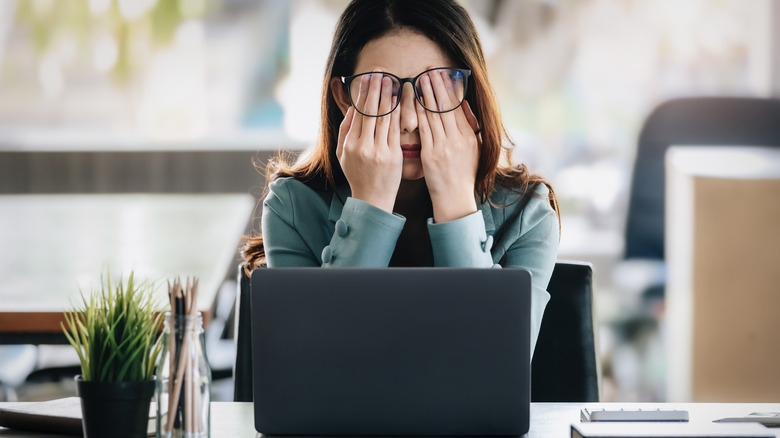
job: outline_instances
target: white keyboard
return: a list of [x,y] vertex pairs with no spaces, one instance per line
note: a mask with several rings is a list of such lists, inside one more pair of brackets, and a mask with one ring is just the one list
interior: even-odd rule
[[590,422],[606,421],[617,422],[623,421],[628,422],[658,421],[663,422],[685,422],[689,421],[689,416],[688,411],[682,410],[664,410],[658,409],[652,410],[632,409],[608,410],[604,409],[598,410],[581,409],[581,421]]

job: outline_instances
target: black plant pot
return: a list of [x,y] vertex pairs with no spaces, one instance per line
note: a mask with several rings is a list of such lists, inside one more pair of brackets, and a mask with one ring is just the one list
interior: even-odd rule
[[77,390],[81,400],[82,414],[82,422],[85,438],[100,438],[104,437],[121,438],[137,438],[146,437],[149,420],[150,403],[155,391],[155,380],[136,382],[103,382],[83,381],[80,376],[76,376]]

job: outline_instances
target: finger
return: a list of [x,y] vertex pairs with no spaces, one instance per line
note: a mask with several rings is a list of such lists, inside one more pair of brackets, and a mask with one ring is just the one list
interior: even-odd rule
[[355,112],[354,107],[350,106],[347,111],[340,125],[336,151],[336,155],[340,158],[343,150],[343,146],[348,132],[349,132]]
[[[476,119],[471,112],[469,107],[467,110],[463,105],[468,105],[464,98],[464,77],[462,73],[456,72],[452,78],[446,73],[443,74],[444,82],[453,105],[458,105],[458,108],[453,111],[459,130],[462,134],[469,134],[478,130],[478,127],[472,127],[472,122],[476,122]],[[468,119],[470,115],[473,120]]]
[[[443,70],[437,70],[429,74],[431,81],[432,87],[437,104],[437,109],[441,111],[448,109],[454,106],[454,100],[446,86],[445,82],[449,82],[449,78],[444,77],[448,74]],[[451,134],[459,131],[456,118],[453,110],[449,112],[439,114],[444,128],[445,132]],[[450,90],[452,88],[450,83]]]
[[364,116],[359,112],[364,110],[365,103],[368,93],[370,79],[368,75],[364,75],[359,78],[359,85],[357,99],[354,104],[357,113],[354,117],[350,130],[358,135],[361,135]]
[[441,74],[445,87],[447,91],[447,95],[451,102],[452,106],[457,105],[462,99],[462,92],[455,89],[455,85],[447,70],[442,70]]
[[418,124],[418,130],[421,142],[421,148],[423,152],[431,148],[433,144],[433,135],[428,118],[428,114],[430,114],[419,102],[415,100],[415,109],[417,114]]
[[469,126],[461,125],[467,130],[471,130],[477,136],[478,147],[482,145],[482,137],[481,128],[478,121],[469,104],[468,101],[464,100],[462,105],[463,109],[462,112],[466,119]]
[[[388,137],[388,145],[391,150],[398,150],[400,154],[400,110],[394,110],[390,115],[390,119]],[[397,99],[397,96],[392,96],[392,103],[394,106]]]
[[[383,74],[374,73],[366,76],[371,76],[369,80],[370,81],[364,105],[364,113],[370,115],[376,115],[378,110]],[[375,130],[377,119],[377,117],[364,117],[361,136],[372,137],[375,135]]]
[[475,135],[478,133],[478,129],[476,119],[467,106],[466,100],[457,109],[453,111],[459,132],[463,135],[468,136]]
[[[425,103],[425,107],[430,108],[437,108],[437,103],[434,95],[430,78],[428,74],[427,74],[420,78],[420,86],[423,97],[423,102]],[[432,135],[436,138],[444,138],[445,134],[440,115],[441,114],[429,111],[425,111],[424,118],[427,119]]]
[[456,111],[462,119],[459,119],[459,126],[463,135],[476,135],[477,143],[478,149],[482,144],[482,138],[481,129],[479,126],[479,122],[471,109],[468,101],[464,100],[460,108]]
[[[386,114],[394,107],[393,90],[393,80],[388,76],[384,76],[381,80],[381,87],[378,110],[380,114]],[[378,117],[376,124],[376,139],[387,139],[390,122],[390,116],[388,115]]]
[[465,118],[468,124],[471,129],[471,131],[476,133],[480,130],[479,123],[471,108],[467,100],[462,101],[462,107],[463,109],[461,113]]

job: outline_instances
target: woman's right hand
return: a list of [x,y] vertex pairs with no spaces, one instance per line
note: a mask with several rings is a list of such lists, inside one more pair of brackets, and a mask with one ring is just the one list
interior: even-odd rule
[[[398,109],[387,115],[380,117],[365,116],[356,111],[354,106],[350,106],[340,126],[336,154],[350,186],[353,197],[369,203],[388,212],[392,213],[402,176],[403,154],[400,145],[400,122]],[[392,95],[392,85],[389,78],[378,75],[360,77],[360,90],[357,107],[378,110],[380,114],[390,111],[396,97]]]

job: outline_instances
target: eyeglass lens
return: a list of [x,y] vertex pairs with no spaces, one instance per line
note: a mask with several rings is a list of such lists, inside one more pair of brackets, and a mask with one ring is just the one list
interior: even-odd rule
[[[395,77],[387,74],[377,73],[366,73],[353,78],[349,88],[350,97],[355,108],[364,115],[373,116],[383,116],[393,111],[398,105],[398,97],[401,86],[399,80]],[[415,91],[423,107],[429,111],[438,112],[445,112],[450,111],[458,107],[465,97],[465,77],[460,71],[452,69],[435,69],[425,73],[417,78],[414,84]]]

